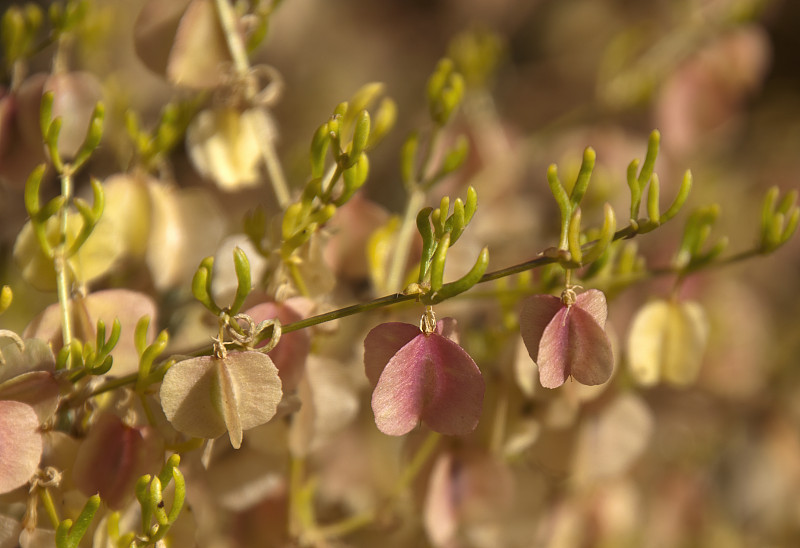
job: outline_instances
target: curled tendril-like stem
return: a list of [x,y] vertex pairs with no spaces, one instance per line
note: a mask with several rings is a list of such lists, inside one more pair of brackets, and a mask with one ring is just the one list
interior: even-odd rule
[[577,296],[575,289],[579,288],[583,290],[583,287],[579,285],[568,285],[562,292],[560,297],[563,304],[569,308],[576,303]]
[[[215,339],[223,349],[225,344],[236,344],[250,351],[255,351],[266,353],[275,348],[281,337],[281,323],[277,318],[263,321],[257,324],[248,314],[240,313],[230,317],[229,315],[225,320],[225,329],[233,341],[227,342],[221,342]],[[258,336],[270,326],[272,329],[272,334],[269,340],[265,346],[259,348],[255,348],[255,344],[259,342]],[[239,329],[234,328],[229,321],[231,320],[235,321]]]
[[[9,330],[0,330],[0,338],[10,338],[16,344],[21,354],[25,351],[25,346],[23,341],[21,337],[14,332]],[[0,365],[5,365],[5,360],[3,356],[2,351],[0,351]]]
[[33,493],[38,488],[58,487],[62,480],[62,472],[52,466],[48,466],[43,469],[38,469],[30,481],[29,493]]

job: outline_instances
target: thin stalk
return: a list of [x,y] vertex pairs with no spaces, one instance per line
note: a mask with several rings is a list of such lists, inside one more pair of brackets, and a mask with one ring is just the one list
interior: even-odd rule
[[43,505],[54,528],[58,526],[60,522],[60,519],[52,497],[49,491],[46,487],[40,487],[38,490]]
[[68,206],[72,198],[73,191],[72,176],[69,166],[65,166],[65,171],[61,175],[62,194],[65,198],[65,202],[60,213],[60,224],[59,245],[55,248],[54,265],[56,276],[58,297],[61,313],[63,346],[68,347],[72,341],[72,326],[71,301],[70,296],[66,253],[67,247],[68,215],[69,211]]
[[274,140],[270,134],[265,113],[259,109],[256,118],[257,124],[256,131],[259,136],[259,143],[261,151],[273,188],[278,204],[282,210],[286,209],[290,203],[291,198],[286,179],[280,162],[274,146]]
[[[267,137],[268,131],[264,113],[258,110],[256,133],[258,133],[260,147],[274,192],[281,209],[285,209],[289,205],[290,195],[284,174],[273,144],[273,139]],[[229,51],[233,60],[236,72],[243,78],[250,73],[250,65],[246,47],[237,28],[236,15],[228,0],[215,0],[217,11]],[[248,88],[249,100],[256,90]]]
[[[419,295],[411,294],[395,293],[369,301],[349,306],[283,325],[281,330],[284,334],[360,313],[417,299]],[[484,283],[558,262],[555,258],[541,256],[529,261],[485,274],[478,283]],[[693,272],[730,265],[762,254],[759,248],[744,251],[723,259],[702,265],[691,271]],[[138,372],[105,382],[79,401],[134,383],[138,377]],[[630,282],[634,283],[659,276],[680,274],[681,271],[673,267],[651,269],[630,277]],[[629,227],[616,233],[614,240],[635,236],[635,231]],[[212,348],[204,348],[188,354],[193,356],[208,355]],[[62,403],[63,408],[67,401],[70,407],[77,404],[66,398]],[[496,296],[498,292],[488,292],[481,295]],[[471,297],[474,293],[465,293],[461,297]],[[586,246],[591,246],[594,242],[588,242]],[[516,289],[510,292],[524,292]]]

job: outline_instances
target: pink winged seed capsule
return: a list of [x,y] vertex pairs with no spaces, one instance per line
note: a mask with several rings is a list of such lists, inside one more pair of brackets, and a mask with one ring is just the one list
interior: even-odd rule
[[535,295],[527,298],[521,302],[519,319],[521,335],[530,356],[538,365],[541,385],[547,388],[555,388],[562,385],[570,376],[582,384],[589,385],[602,384],[610,378],[613,368],[613,356],[610,341],[604,330],[607,316],[607,306],[604,294],[600,290],[590,289],[578,295],[572,306],[567,306],[560,298],[550,295]]
[[438,323],[435,331],[426,335],[416,326],[398,322],[381,324],[370,331],[364,342],[365,351],[364,358],[367,377],[374,387],[372,406],[377,427],[385,434],[399,436],[408,433],[421,421],[433,430],[449,435],[466,435],[474,430],[480,418],[485,387],[484,379],[472,358],[453,340],[455,320],[446,318]]

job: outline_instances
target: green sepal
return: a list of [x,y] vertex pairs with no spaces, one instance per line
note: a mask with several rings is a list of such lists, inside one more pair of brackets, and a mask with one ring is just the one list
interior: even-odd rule
[[455,296],[468,290],[478,283],[485,273],[488,267],[489,261],[489,252],[487,247],[484,247],[480,253],[475,263],[468,273],[458,280],[444,285],[437,291],[431,294],[431,297],[427,300],[426,304],[435,304]]
[[217,316],[221,312],[221,308],[214,302],[211,296],[211,279],[214,261],[213,257],[209,256],[202,260],[198,268],[193,277],[192,284],[192,292],[195,298],[209,310]]
[[446,233],[439,241],[431,261],[430,271],[431,273],[430,283],[431,291],[436,292],[442,288],[443,284],[444,270],[447,252],[450,244],[450,234]]
[[234,300],[229,309],[229,314],[233,315],[237,314],[252,289],[252,285],[250,264],[245,252],[240,247],[236,246],[233,251],[233,255],[234,267],[237,279],[237,287]]
[[596,154],[593,148],[587,147],[584,152],[579,173],[570,195],[570,201],[572,208],[578,207],[582,200],[588,187],[589,182],[596,162]]

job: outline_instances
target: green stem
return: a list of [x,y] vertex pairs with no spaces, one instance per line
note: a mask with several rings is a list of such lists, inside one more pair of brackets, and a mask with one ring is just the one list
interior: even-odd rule
[[69,166],[65,165],[65,170],[61,175],[62,195],[65,199],[60,215],[59,245],[55,248],[54,265],[56,276],[58,297],[61,313],[63,346],[68,347],[72,341],[72,321],[67,262],[66,252],[67,248],[68,216],[69,211],[68,207],[73,193],[72,176]]
[[39,492],[42,503],[54,528],[58,527],[60,520],[51,495],[48,489],[44,487],[40,487]]
[[225,36],[228,48],[234,62],[234,66],[236,70],[240,75],[244,75],[249,71],[250,67],[246,49],[242,41],[236,28],[236,16],[232,7],[227,0],[215,0],[215,4],[218,12],[219,20]]
[[[281,330],[284,334],[360,313],[417,299],[419,295],[411,294],[395,293],[366,302],[353,305],[283,325]],[[541,256],[529,261],[485,274],[477,283],[484,283],[558,262],[555,258]],[[138,372],[108,381],[77,402],[68,399],[62,400],[62,407],[73,407],[88,398],[134,383],[138,377]],[[762,254],[760,249],[751,249],[711,263],[706,263],[691,271],[692,273],[707,269],[730,265]],[[686,274],[687,272],[671,267],[653,269],[631,277],[630,282],[635,283],[650,278],[667,275]],[[636,231],[628,227],[615,233],[614,240],[636,236]],[[193,356],[208,355],[211,351],[210,346],[187,354]],[[471,297],[472,293],[465,293],[464,296]],[[591,246],[595,242],[589,242],[585,246]],[[495,291],[488,295],[498,295]]]
[[416,224],[416,217],[420,208],[424,205],[425,193],[418,187],[411,190],[402,222],[397,237],[395,248],[395,252],[393,256],[386,282],[386,289],[402,289],[401,286],[406,265]]

